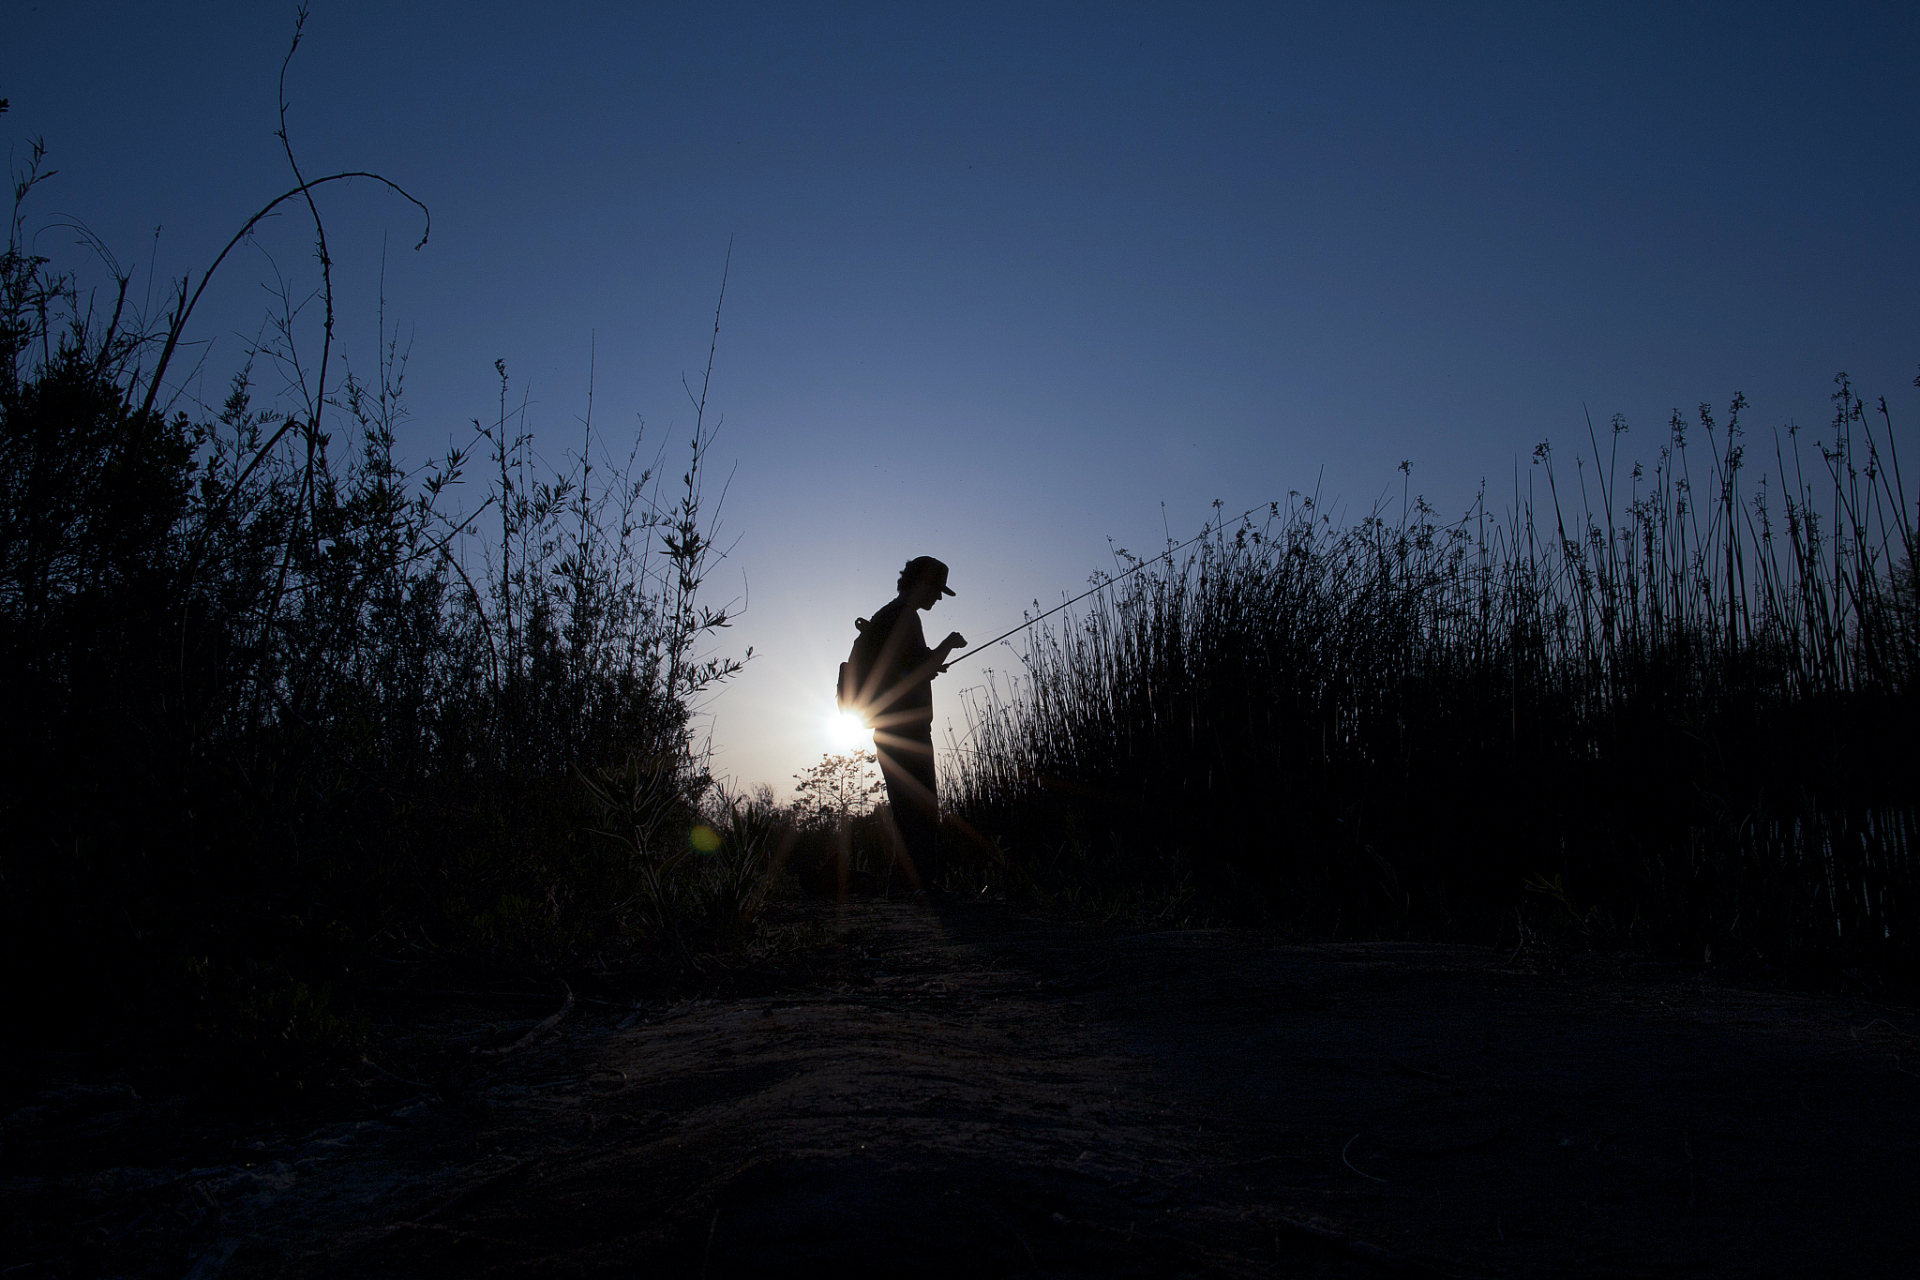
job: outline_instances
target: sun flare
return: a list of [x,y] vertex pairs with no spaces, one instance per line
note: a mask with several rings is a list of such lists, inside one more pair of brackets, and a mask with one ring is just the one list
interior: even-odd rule
[[836,752],[848,752],[868,745],[871,730],[860,715],[853,712],[835,710],[829,714],[825,726],[825,735],[831,749]]

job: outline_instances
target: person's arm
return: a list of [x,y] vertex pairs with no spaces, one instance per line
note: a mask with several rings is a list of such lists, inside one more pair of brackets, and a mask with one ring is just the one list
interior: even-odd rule
[[932,649],[927,648],[918,614],[910,611],[902,621],[902,629],[906,634],[906,646],[917,658],[912,668],[911,680],[929,682],[944,670],[947,658],[954,649],[966,647],[965,638],[956,631],[949,634],[939,647]]
[[966,647],[967,642],[961,634],[954,630],[933,652],[932,656],[936,675],[947,670],[947,661],[950,654],[954,649]]

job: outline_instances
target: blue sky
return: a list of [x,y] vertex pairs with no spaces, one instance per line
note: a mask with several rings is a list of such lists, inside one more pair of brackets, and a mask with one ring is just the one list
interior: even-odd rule
[[[909,555],[947,559],[958,592],[928,623],[982,640],[1110,565],[1107,539],[1137,550],[1199,529],[1217,498],[1232,512],[1317,485],[1352,512],[1399,488],[1401,460],[1443,514],[1462,510],[1484,476],[1498,495],[1541,438],[1578,448],[1586,419],[1627,415],[1634,452],[1651,459],[1670,411],[1747,394],[1751,428],[1824,424],[1835,371],[1891,402],[1905,458],[1920,459],[1919,21],[1912,6],[430,5],[317,2],[289,79],[291,133],[307,172],[377,169],[432,206],[434,235],[422,251],[412,210],[365,183],[326,194],[347,356],[366,367],[383,246],[388,314],[412,341],[405,448],[422,461],[494,410],[496,357],[528,392],[540,449],[557,461],[576,448],[594,351],[596,427],[607,440],[679,438],[691,417],[678,381],[703,369],[723,260],[733,253],[712,401],[725,420],[714,456],[737,467],[724,518],[738,542],[714,589],[751,605],[727,639],[755,660],[708,709],[721,771],[778,785],[819,756],[834,667]],[[80,219],[126,262],[196,273],[254,209],[290,183],[273,134],[276,77],[292,23],[292,5],[15,3],[0,58],[15,164],[38,135],[59,171],[28,212],[41,250],[80,259],[56,215]],[[203,304],[205,395],[215,396],[259,323],[269,254],[288,273],[307,270],[308,230],[291,217],[266,230]],[[942,680],[943,710],[979,668]]]

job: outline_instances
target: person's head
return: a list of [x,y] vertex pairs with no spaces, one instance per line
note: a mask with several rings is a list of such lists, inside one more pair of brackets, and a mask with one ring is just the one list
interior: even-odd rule
[[908,561],[899,575],[896,588],[899,595],[909,600],[916,608],[929,609],[942,597],[958,594],[947,587],[948,566],[931,556],[920,556]]

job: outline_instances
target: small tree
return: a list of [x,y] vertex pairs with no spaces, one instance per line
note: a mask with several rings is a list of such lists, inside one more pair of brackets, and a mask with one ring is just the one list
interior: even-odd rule
[[844,754],[824,754],[821,762],[795,775],[800,810],[808,817],[824,821],[830,819],[842,825],[871,811],[875,797],[884,789],[884,783],[877,771],[877,754],[870,750],[857,750]]

